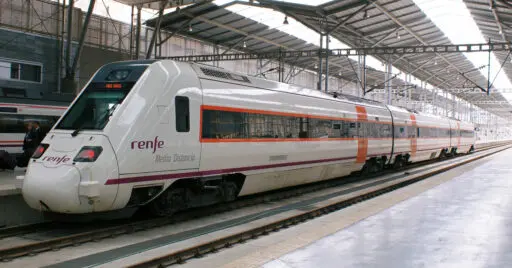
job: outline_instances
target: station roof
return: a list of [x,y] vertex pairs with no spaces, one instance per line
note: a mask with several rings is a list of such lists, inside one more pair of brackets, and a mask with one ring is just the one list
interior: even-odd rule
[[[296,37],[230,11],[225,8],[235,3],[272,9],[292,18],[320,34],[328,32],[331,36],[352,47],[391,47],[402,46],[447,45],[452,43],[443,33],[422,11],[412,0],[384,0],[378,1],[354,0],[336,0],[316,6],[312,6],[272,0],[260,0],[256,3],[235,1],[219,6],[208,1],[203,1],[164,15],[161,27],[167,31],[243,52],[253,53],[280,50],[310,50],[320,48]],[[473,64],[461,53],[420,53],[403,55],[372,55],[382,61],[390,62],[396,67],[436,87],[443,89],[484,109],[506,118],[511,116],[512,106],[500,92],[494,92],[489,96],[482,92],[464,93],[465,89],[478,88],[487,88],[487,80]],[[501,19],[512,18],[512,10],[504,4],[490,10],[488,0],[464,1],[484,35],[498,41],[508,41],[507,34],[512,37],[511,25],[496,20],[494,13]],[[357,62],[346,57],[334,57],[329,59],[329,71],[331,75],[351,81],[357,81]],[[377,84],[381,89],[385,79],[384,72],[367,67],[367,84],[370,88]],[[300,57],[286,63],[315,71],[319,59]],[[432,100],[432,94],[420,96],[421,90],[415,90],[413,98],[417,100]],[[512,66],[508,62],[503,68],[508,77],[512,77]],[[393,86],[404,87],[408,84],[400,79],[393,79]],[[494,52],[501,62],[507,57],[508,52]],[[148,26],[155,27],[157,18],[146,22]],[[500,22],[504,30],[500,40],[498,35]],[[135,0],[116,0],[122,2],[138,2]],[[194,31],[187,31],[190,25]],[[461,73],[469,79],[462,78]]]
[[[158,0],[114,0],[114,1],[128,5],[136,5],[134,6],[140,5],[144,8],[152,9],[157,10],[160,8],[160,4],[164,1]],[[204,2],[203,0],[168,0],[170,1],[165,1],[165,9],[170,8],[179,7],[177,6],[182,6]]]
[[[317,50],[319,47],[277,29],[272,29],[266,25],[225,9],[226,5],[220,6],[208,2],[183,8],[178,12],[174,12],[164,15],[161,22],[161,28],[173,33],[229,48],[234,51],[249,52],[262,52],[275,51],[280,49],[293,51],[304,50]],[[355,71],[358,62],[344,58],[337,57],[329,59],[330,74],[351,81],[358,81]],[[300,57],[286,63],[312,70],[318,67],[318,58],[312,58]],[[386,74],[367,66],[367,85],[373,85],[382,83]],[[147,26],[155,27],[158,19],[146,21]],[[404,81],[396,81],[394,85],[404,85]],[[323,67],[325,71],[325,60]],[[193,30],[189,31],[190,26]]]

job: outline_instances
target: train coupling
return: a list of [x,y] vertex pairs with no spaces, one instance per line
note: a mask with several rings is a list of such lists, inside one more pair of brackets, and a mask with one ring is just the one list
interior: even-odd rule
[[100,194],[99,188],[100,186],[98,181],[86,181],[84,182],[80,182],[79,187],[79,196],[81,197],[85,197],[90,199],[97,198],[101,195]]

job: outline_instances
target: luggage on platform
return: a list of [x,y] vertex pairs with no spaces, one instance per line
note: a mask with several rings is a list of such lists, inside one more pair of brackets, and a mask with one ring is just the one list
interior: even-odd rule
[[0,169],[5,170],[14,170],[14,169],[16,166],[16,158],[4,150],[0,150]]

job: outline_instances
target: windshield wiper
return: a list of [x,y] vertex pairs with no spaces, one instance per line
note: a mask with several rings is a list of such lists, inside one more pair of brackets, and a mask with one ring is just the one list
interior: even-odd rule
[[83,128],[86,124],[87,121],[84,121],[78,128],[71,133],[71,136],[74,137],[78,135],[78,134]]
[[[102,119],[98,121],[101,122],[105,121],[108,117],[112,115],[114,110],[119,104],[120,103],[115,103],[112,107],[106,110],[104,114],[100,117]],[[84,121],[78,128],[71,133],[71,136],[74,137],[78,135],[78,134],[83,128],[86,124],[87,121]]]

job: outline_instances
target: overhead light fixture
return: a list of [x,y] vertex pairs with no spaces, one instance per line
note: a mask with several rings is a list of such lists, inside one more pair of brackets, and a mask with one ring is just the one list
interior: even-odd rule
[[364,17],[365,19],[369,18],[369,16],[367,10],[365,10],[364,13]]
[[396,33],[396,38],[399,39],[400,39],[400,36],[398,30]]
[[437,60],[435,60],[434,65],[437,65]]
[[314,67],[316,69],[319,67],[317,66],[319,65],[315,64]]
[[283,24],[288,25],[289,24],[287,18],[287,17],[286,15],[283,23]]
[[189,32],[192,32],[193,30],[191,24],[189,24]]
[[500,28],[499,33],[500,34],[502,34],[502,30]]
[[243,42],[243,47],[246,48],[246,41]]

